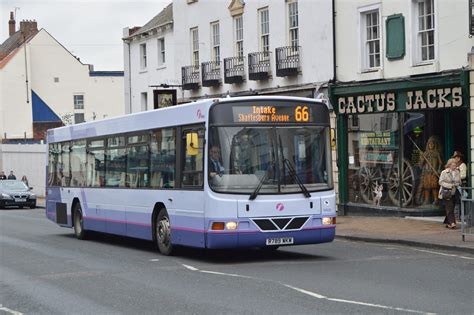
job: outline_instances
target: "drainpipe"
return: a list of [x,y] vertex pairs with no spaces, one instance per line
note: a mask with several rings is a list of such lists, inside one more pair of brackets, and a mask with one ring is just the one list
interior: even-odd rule
[[128,76],[129,84],[129,114],[133,113],[132,112],[132,91],[131,82],[132,84],[131,75],[131,55],[130,57],[131,51],[130,44],[129,42],[127,43],[128,49],[128,53],[129,77]]
[[335,24],[336,17],[335,4],[335,0],[332,0],[332,23],[333,47],[333,82],[335,83],[337,79],[336,72],[336,27],[336,22]]

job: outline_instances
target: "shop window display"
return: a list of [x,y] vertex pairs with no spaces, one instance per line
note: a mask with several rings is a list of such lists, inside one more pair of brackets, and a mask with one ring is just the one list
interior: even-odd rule
[[348,138],[348,157],[349,167],[348,176],[349,198],[350,202],[366,204],[376,206],[398,206],[400,198],[399,193],[399,172],[398,113],[377,113],[376,114],[360,115],[350,115],[348,123],[349,127]]
[[[455,113],[450,116],[444,111],[422,111],[406,113],[379,113],[348,116],[348,196],[351,203],[363,204],[376,207],[380,206],[425,209],[442,209],[442,202],[438,200],[439,184],[439,175],[443,169],[446,161],[446,155],[453,149],[466,150],[462,145],[466,141],[464,129],[449,128],[446,124],[454,120],[464,124],[466,119],[461,112]],[[452,130],[451,143],[446,143],[446,128]]]

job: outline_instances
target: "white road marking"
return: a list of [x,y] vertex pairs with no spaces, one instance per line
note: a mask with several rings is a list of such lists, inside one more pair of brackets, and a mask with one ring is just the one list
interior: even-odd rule
[[422,252],[429,253],[444,256],[451,257],[455,257],[463,259],[472,260],[474,260],[474,257],[470,257],[459,255],[454,254],[450,254],[439,252],[427,250],[418,249],[414,249],[412,250]]
[[11,314],[18,315],[23,315],[23,313],[16,311],[10,309],[6,307],[2,307],[4,306],[1,304],[0,305],[0,311],[3,311]]
[[148,261],[155,262],[159,261],[159,259],[151,259]]
[[[390,310],[406,312],[420,314],[429,314],[431,315],[436,313],[425,312],[403,308],[382,305],[356,301],[347,300],[327,297],[323,295],[310,291],[299,288],[283,283],[279,282],[274,282],[283,286],[296,291],[319,299],[336,302],[343,303],[353,304],[365,306]],[[269,281],[273,282],[272,280],[261,279],[249,276],[212,271],[205,270],[201,270],[192,266],[182,264],[186,269],[203,273],[226,276],[257,280],[262,281]]]
[[191,270],[192,271],[198,271],[200,270],[196,268],[188,265],[183,264],[181,265],[187,269]]

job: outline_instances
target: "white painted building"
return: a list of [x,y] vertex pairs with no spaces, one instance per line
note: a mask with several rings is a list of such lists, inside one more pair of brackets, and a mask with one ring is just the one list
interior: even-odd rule
[[[313,97],[326,92],[325,85],[333,76],[332,2],[322,0],[290,0],[286,1],[258,0],[243,1],[239,0],[216,1],[210,0],[176,0],[156,17],[143,27],[131,34],[129,28],[124,31],[124,50],[131,53],[125,57],[125,71],[126,93],[130,93],[127,110],[133,112],[161,107],[162,92],[173,91],[177,94],[177,102],[184,102],[199,98],[230,95],[283,94]],[[166,63],[162,63],[161,39],[165,40]],[[176,85],[168,88],[161,85]]]
[[[462,153],[468,166],[468,179],[474,169],[472,162],[474,154],[473,112],[474,106],[470,98],[470,82],[474,78],[469,73],[470,63],[467,56],[474,48],[474,14],[472,10],[473,1],[455,0],[367,0],[335,1],[336,58],[336,81],[330,85],[331,100],[337,114],[339,171],[339,209],[348,214],[359,213],[403,215],[440,215],[444,213],[443,205],[438,199],[438,178],[447,160],[452,157],[455,151]],[[463,185],[473,185],[470,180]]]
[[15,22],[11,13],[10,25],[10,36],[0,47],[0,137],[4,143],[22,139],[30,139],[39,140],[44,139],[44,132],[49,128],[58,126],[64,123],[76,123],[124,114],[124,83],[122,71],[93,71],[92,66],[82,63],[44,29],[38,30],[36,21],[21,21],[19,30],[15,31]]

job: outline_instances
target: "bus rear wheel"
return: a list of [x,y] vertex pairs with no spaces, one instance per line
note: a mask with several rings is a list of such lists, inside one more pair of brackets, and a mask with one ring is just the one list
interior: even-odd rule
[[77,239],[83,240],[87,238],[87,234],[85,229],[84,228],[83,218],[81,206],[79,202],[78,202],[74,205],[73,209],[74,219],[74,229],[75,235]]
[[167,213],[166,209],[161,209],[156,219],[155,226],[155,236],[158,248],[161,254],[166,255],[172,255],[174,249],[171,240],[171,226],[168,213]]

